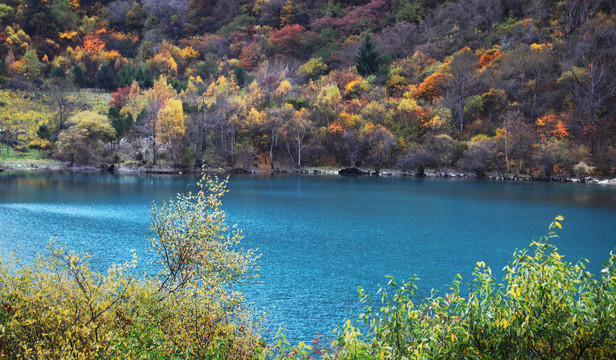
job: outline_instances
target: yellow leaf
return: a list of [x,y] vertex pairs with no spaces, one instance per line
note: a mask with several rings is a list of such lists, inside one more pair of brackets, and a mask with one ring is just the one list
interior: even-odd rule
[[558,215],[555,219],[555,220],[562,221],[564,220],[564,217],[562,215]]
[[562,229],[562,225],[557,221],[554,221],[554,225],[560,229]]

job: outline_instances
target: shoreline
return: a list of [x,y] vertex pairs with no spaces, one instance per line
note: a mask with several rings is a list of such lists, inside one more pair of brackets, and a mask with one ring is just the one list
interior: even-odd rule
[[103,168],[91,166],[37,166],[32,164],[30,167],[24,165],[0,167],[0,173],[7,171],[21,171],[32,172],[43,171],[62,172],[95,173],[146,175],[178,175],[219,174],[229,175],[234,174],[273,175],[291,174],[302,175],[315,175],[356,176],[402,177],[449,178],[520,182],[548,182],[579,183],[603,185],[616,185],[616,179],[607,179],[588,177],[584,178],[556,177],[549,179],[533,177],[529,175],[506,175],[493,173],[487,174],[483,177],[478,177],[474,174],[451,171],[444,172],[440,171],[426,172],[424,176],[419,176],[414,173],[400,170],[389,170],[378,172],[365,171],[357,168],[357,172],[349,175],[339,174],[340,170],[351,169],[355,170],[355,168],[341,168],[337,170],[329,168],[316,168],[312,167],[301,169],[259,169],[247,170],[239,168],[208,167],[200,169],[158,168],[138,168],[120,165],[113,165],[108,168]]

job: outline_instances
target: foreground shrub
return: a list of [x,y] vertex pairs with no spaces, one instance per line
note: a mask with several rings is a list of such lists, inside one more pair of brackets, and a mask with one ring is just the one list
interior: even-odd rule
[[395,290],[391,295],[384,286],[378,291],[381,305],[376,311],[372,306],[370,296],[360,289],[360,299],[366,306],[360,317],[362,324],[356,327],[348,321],[339,332],[328,357],[338,359],[368,359],[377,358],[400,359],[439,359],[456,358],[481,359],[616,359],[616,268],[613,253],[597,279],[585,269],[584,261],[574,264],[564,261],[552,241],[556,238],[555,229],[561,227],[559,215],[549,227],[549,235],[531,244],[532,252],[525,250],[515,252],[513,259],[505,268],[504,283],[498,283],[489,268],[482,262],[477,263],[468,292],[464,295],[460,290],[460,278],[456,279],[451,287],[451,292],[415,303],[416,277],[398,287],[393,277],[388,284]]
[[201,180],[199,192],[182,195],[154,209],[150,238],[153,251],[157,254],[159,274],[141,277],[136,275],[136,256],[131,262],[112,266],[105,274],[94,270],[88,264],[88,256],[65,251],[53,247],[30,263],[24,264],[14,257],[8,260],[0,259],[0,357],[17,358],[65,358],[86,359],[91,358],[240,359],[255,358],[262,350],[258,325],[244,305],[242,294],[233,286],[248,279],[256,259],[255,253],[242,251],[238,247],[240,232],[231,232],[225,223],[225,215],[219,200],[225,191],[225,181]]

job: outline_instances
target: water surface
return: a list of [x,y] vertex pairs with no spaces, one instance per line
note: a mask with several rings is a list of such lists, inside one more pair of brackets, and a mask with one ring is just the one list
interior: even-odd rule
[[[596,273],[616,245],[616,188],[581,184],[500,182],[439,179],[314,176],[235,176],[230,179],[230,191],[223,200],[229,221],[244,229],[243,247],[256,248],[262,254],[259,273],[262,283],[247,288],[247,297],[258,308],[268,312],[274,330],[283,322],[292,341],[309,341],[319,333],[329,334],[335,324],[340,324],[358,310],[357,286],[375,293],[377,284],[385,284],[387,274],[403,280],[416,273],[421,279],[419,292],[426,296],[433,287],[444,291],[457,273],[468,279],[476,262],[482,260],[498,272],[506,265],[515,249],[527,247],[530,242],[546,233],[549,222],[557,215],[565,216],[564,228],[557,242],[562,254],[572,262],[585,257],[591,261],[589,269]],[[14,247],[26,259],[45,249],[50,237],[55,235],[68,247],[96,255],[92,262],[99,269],[130,259],[130,249],[136,249],[143,265],[148,257],[146,237],[152,201],[160,202],[195,185],[196,177],[164,176],[5,172],[0,174],[0,253],[5,254]]]

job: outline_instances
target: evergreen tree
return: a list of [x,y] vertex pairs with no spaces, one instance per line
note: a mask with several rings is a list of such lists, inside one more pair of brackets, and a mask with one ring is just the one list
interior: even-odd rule
[[72,71],[73,77],[73,81],[76,86],[80,88],[83,88],[87,86],[87,83],[85,75],[81,67],[77,65],[73,67]]
[[130,86],[135,79],[136,81],[136,69],[132,67],[128,66],[124,66],[119,72],[116,80],[117,82],[118,87],[121,87]]
[[377,73],[379,69],[381,61],[381,57],[379,53],[376,49],[376,46],[372,40],[370,33],[366,33],[355,56],[357,70],[360,75],[365,76]]
[[133,127],[134,122],[130,114],[123,115],[120,113],[120,109],[114,106],[111,106],[108,112],[108,116],[111,121],[111,126],[115,129],[116,133],[116,138],[119,139],[124,138]]
[[235,68],[233,72],[234,72],[238,86],[243,87],[245,83],[246,79],[247,76],[246,71],[242,66]]
[[51,71],[51,75],[50,73],[51,78],[58,79],[64,79],[66,75],[64,66],[60,65],[61,66],[54,67]]
[[143,69],[143,67],[138,67],[138,68],[135,74],[135,79],[139,84],[139,85],[142,89],[146,89],[152,87],[154,82],[153,76],[148,72]]
[[114,90],[116,87],[116,75],[112,68],[108,65],[104,65],[99,70],[96,75],[96,83],[97,87],[106,89],[110,90]]

